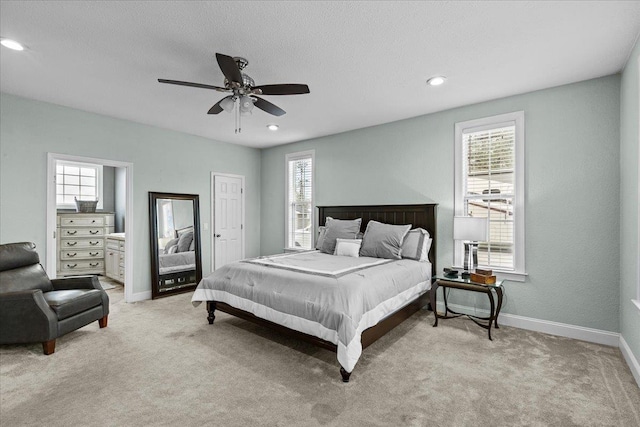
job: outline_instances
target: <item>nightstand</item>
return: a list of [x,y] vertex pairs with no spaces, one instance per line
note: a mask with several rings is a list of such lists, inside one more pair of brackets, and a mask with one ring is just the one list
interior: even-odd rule
[[[483,284],[471,282],[469,279],[464,279],[457,277],[434,276],[432,286],[430,292],[431,301],[437,302],[437,288],[443,288],[443,294],[445,311],[442,316],[438,314],[435,306],[433,307],[435,316],[435,322],[433,326],[437,328],[438,322],[438,318],[453,318],[461,316],[466,316],[482,327],[488,330],[488,336],[491,341],[491,326],[493,325],[499,329],[497,320],[501,309],[503,298],[503,280],[499,280],[494,284]],[[448,308],[446,291],[444,288],[452,288],[487,294],[490,302],[490,317],[483,317],[462,313],[458,313]],[[497,297],[497,306],[494,300],[494,292]]]

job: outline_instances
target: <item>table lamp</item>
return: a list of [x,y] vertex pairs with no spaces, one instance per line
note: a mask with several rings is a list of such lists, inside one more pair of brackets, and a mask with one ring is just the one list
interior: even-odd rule
[[464,263],[463,267],[467,273],[475,268],[477,264],[477,252],[478,242],[483,242],[487,241],[488,222],[486,218],[455,216],[453,228],[454,240],[463,240],[465,247]]

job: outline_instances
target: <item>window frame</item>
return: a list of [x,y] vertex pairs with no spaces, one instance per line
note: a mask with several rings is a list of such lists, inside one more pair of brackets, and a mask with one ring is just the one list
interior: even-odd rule
[[[66,160],[55,160],[55,173],[54,177],[55,181],[55,191],[56,199],[58,195],[57,190],[57,168],[59,165],[80,167],[96,169],[96,183],[98,198],[96,209],[103,209],[103,165],[90,163]],[[66,203],[58,204],[56,200],[56,207],[58,209],[76,209],[75,203]]]
[[[514,187],[515,196],[513,201],[514,219],[514,267],[512,271],[493,267],[489,267],[502,279],[517,281],[524,281],[526,277],[525,260],[525,167],[524,153],[525,145],[524,110],[456,123],[455,124],[454,153],[454,216],[464,216],[464,159],[463,134],[492,129],[507,126],[515,125],[514,158],[515,156]],[[454,240],[454,266],[461,266],[464,254],[463,242]]]
[[311,173],[311,230],[311,249],[315,248],[315,243],[316,237],[314,232],[315,228],[316,207],[315,204],[316,181],[315,177],[316,173],[315,164],[315,150],[312,149],[293,153],[287,153],[285,156],[285,198],[284,196],[285,212],[284,247],[286,251],[296,251],[309,250],[305,248],[289,247],[289,234],[290,220],[289,211],[290,201],[289,199],[290,189],[289,163],[292,161],[310,158],[312,170]]

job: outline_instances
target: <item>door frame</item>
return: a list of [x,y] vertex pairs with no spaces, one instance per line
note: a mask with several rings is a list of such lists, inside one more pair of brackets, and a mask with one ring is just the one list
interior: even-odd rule
[[245,199],[245,195],[244,191],[245,187],[245,176],[241,175],[215,172],[211,172],[211,204],[210,209],[211,227],[210,231],[211,249],[211,270],[212,272],[216,270],[215,259],[215,176],[234,178],[238,178],[241,179],[241,205],[242,203],[241,212],[241,259],[245,257]]
[[125,219],[126,228],[125,251],[125,277],[124,298],[125,302],[131,302],[135,301],[133,290],[133,272],[134,268],[133,255],[134,230],[133,211],[133,163],[113,160],[54,153],[50,152],[47,155],[47,192],[46,225],[47,230],[46,239],[46,257],[45,270],[50,278],[56,278],[56,240],[55,236],[56,228],[56,188],[55,184],[56,168],[56,160],[73,161],[97,164],[110,167],[125,168],[126,174],[126,196]]

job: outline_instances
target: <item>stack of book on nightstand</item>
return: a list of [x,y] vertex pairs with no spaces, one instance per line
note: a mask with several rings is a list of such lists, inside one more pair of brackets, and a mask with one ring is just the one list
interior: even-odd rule
[[475,272],[471,272],[470,279],[472,282],[484,284],[496,284],[496,276],[492,274],[492,270],[487,270],[476,268]]

